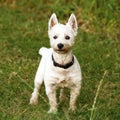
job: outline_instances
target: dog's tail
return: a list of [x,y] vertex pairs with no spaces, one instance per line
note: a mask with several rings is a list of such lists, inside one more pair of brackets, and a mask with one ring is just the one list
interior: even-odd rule
[[43,56],[47,54],[51,51],[51,47],[50,49],[45,47],[41,47],[43,48],[40,48],[39,53],[42,57]]

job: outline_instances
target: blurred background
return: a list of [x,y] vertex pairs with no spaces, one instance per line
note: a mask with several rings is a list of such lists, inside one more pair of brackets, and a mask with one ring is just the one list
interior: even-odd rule
[[[0,0],[0,114],[1,120],[81,120],[119,120],[120,118],[120,61],[120,0],[79,0],[55,0],[57,1],[49,0]],[[34,81],[34,77],[41,57],[37,54],[41,46],[50,47],[49,43],[48,32],[48,21],[50,17],[53,12],[58,16],[59,22],[65,24],[67,21],[71,13],[75,13],[78,23],[78,34],[76,38],[76,43],[73,49],[74,53],[78,59],[82,69],[83,81],[81,92],[77,103],[78,108],[76,112],[72,113],[68,111],[69,93],[69,89],[67,92],[67,100],[63,103],[59,103],[59,112],[55,115],[50,115],[46,113],[49,108],[48,100],[43,86],[40,94],[39,103],[37,106],[33,106],[29,105],[29,100],[32,92]]]

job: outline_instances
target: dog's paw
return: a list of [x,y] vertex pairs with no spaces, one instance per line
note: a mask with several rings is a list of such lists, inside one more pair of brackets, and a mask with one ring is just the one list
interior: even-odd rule
[[30,102],[31,105],[36,105],[38,103],[38,99],[31,97]]
[[50,108],[50,111],[49,109],[48,114],[56,114],[57,113],[57,109],[55,107],[54,109]]

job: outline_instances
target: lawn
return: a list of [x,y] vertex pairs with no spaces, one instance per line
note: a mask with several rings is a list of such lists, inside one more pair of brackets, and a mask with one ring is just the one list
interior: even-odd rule
[[[1,0],[0,3],[0,119],[3,120],[119,120],[120,118],[120,0],[91,0],[87,1],[83,0],[57,0],[53,2],[52,0],[17,0],[13,3],[9,0]],[[49,40],[47,32],[48,30],[48,21],[50,16],[54,11],[57,15],[60,22],[65,23],[72,12],[76,15],[79,27],[78,34],[76,39],[76,43],[73,49],[74,53],[78,59],[81,66],[82,70],[83,81],[81,91],[77,103],[78,109],[73,113],[68,111],[69,93],[69,89],[68,91],[67,100],[63,103],[59,103],[59,108],[57,114],[47,114],[49,107],[48,101],[43,85],[41,92],[40,91],[39,104],[35,106],[29,105],[29,101],[33,89],[34,79],[35,74],[41,57],[38,53],[40,47],[44,46],[49,47]]]

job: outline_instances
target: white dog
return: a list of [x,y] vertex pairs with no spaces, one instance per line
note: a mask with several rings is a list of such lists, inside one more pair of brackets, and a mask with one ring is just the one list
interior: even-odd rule
[[60,97],[61,99],[64,95],[64,88],[66,87],[70,89],[70,110],[74,111],[76,108],[76,101],[80,91],[81,85],[81,81],[82,79],[81,74],[81,70],[78,62],[76,58],[73,54],[72,52],[72,48],[74,44],[75,40],[74,39],[77,34],[77,28],[78,30],[76,18],[74,14],[71,14],[67,24],[65,25],[58,23],[58,21],[56,15],[53,13],[49,21],[49,28],[48,33],[49,35],[51,48],[49,49],[42,47],[39,52],[42,57],[41,61],[36,74],[35,79],[35,87],[30,100],[30,104],[37,104],[38,102],[39,91],[43,82],[44,81],[46,92],[47,96],[48,96],[50,107],[49,113],[56,112],[57,110],[56,90],[56,89],[60,87],[61,89]]

